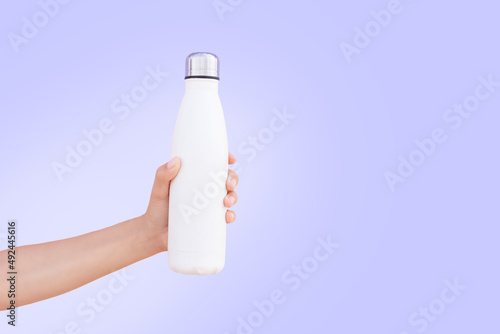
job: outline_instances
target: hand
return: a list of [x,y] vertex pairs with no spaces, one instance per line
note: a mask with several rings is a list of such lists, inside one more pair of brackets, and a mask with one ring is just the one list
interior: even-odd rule
[[[159,251],[168,251],[168,230],[169,196],[170,183],[177,175],[181,167],[181,162],[178,157],[174,157],[167,163],[158,168],[155,178],[149,204],[146,212],[141,218],[148,229],[158,242]],[[228,208],[232,207],[238,200],[237,194],[234,190],[239,180],[237,174],[233,171],[229,169],[226,184],[227,194],[224,199],[224,206]],[[227,223],[231,223],[236,219],[235,211],[227,210],[225,219]],[[229,152],[229,164],[235,164],[236,158]]]
[[[181,166],[180,158],[175,157],[157,170],[149,204],[145,214],[100,230],[71,238],[38,244],[21,246],[19,252],[23,254],[17,261],[16,268],[24,274],[18,289],[23,292],[16,300],[16,307],[29,304],[65,293],[125,267],[168,249],[168,229],[169,191],[170,183],[177,175]],[[233,171],[229,170],[226,182],[227,194],[224,198],[224,205],[229,208],[237,202],[237,196],[234,190],[238,182],[238,175]],[[4,310],[11,306],[6,294],[0,293],[0,309]],[[226,215],[226,222],[231,224],[235,219],[235,212],[227,210]],[[7,261],[0,261],[0,273],[9,271]],[[8,291],[7,280],[0,280],[0,291]],[[7,258],[8,249],[0,252],[0,258]],[[229,153],[229,164],[236,162],[236,158]]]

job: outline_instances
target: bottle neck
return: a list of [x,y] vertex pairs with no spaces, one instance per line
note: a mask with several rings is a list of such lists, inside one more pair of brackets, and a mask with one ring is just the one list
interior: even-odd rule
[[218,93],[218,88],[219,80],[206,78],[192,78],[190,79],[185,79],[185,86],[186,92],[189,91],[202,90],[207,91],[211,91],[217,93]]

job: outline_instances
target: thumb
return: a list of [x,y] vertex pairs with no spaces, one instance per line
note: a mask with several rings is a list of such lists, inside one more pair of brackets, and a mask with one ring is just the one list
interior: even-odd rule
[[181,163],[179,157],[174,157],[167,163],[159,167],[157,170],[153,186],[151,197],[151,201],[164,201],[168,199],[169,193],[170,182],[176,177],[179,171]]

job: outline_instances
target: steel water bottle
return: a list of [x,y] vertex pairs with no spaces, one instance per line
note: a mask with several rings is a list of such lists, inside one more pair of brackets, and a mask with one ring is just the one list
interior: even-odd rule
[[225,184],[228,172],[228,145],[224,116],[218,93],[220,60],[212,53],[191,53],[186,60],[185,91],[177,118],[173,138],[171,155],[180,157],[181,165],[179,173],[170,186],[168,248],[168,260],[170,268],[178,273],[201,275],[219,273],[225,265],[226,227],[225,217],[226,209],[222,201],[227,193]]

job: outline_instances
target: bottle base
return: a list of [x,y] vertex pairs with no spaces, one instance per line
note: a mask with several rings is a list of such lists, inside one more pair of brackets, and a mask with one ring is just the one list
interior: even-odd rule
[[223,269],[225,262],[225,252],[192,252],[169,250],[168,253],[168,259],[169,267],[175,272],[188,275],[204,275],[217,274]]

